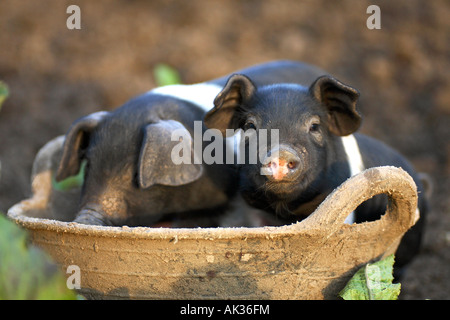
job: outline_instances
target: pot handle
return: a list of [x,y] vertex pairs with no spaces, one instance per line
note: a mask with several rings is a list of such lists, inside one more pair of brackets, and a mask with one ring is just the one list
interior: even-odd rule
[[346,217],[362,203],[376,195],[384,193],[388,195],[388,204],[385,216],[390,223],[394,223],[399,226],[401,231],[406,232],[409,228],[415,224],[419,217],[417,206],[418,197],[416,184],[412,178],[407,172],[400,168],[389,166],[371,168],[351,177],[332,192],[310,216],[295,226],[302,224],[302,228],[310,228],[325,227],[330,234],[342,228]]

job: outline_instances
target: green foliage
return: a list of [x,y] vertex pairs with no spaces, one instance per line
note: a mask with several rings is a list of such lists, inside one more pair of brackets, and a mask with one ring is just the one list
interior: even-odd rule
[[163,86],[176,84],[180,84],[181,80],[178,72],[173,68],[165,64],[161,63],[156,65],[153,71],[155,80],[158,87],[159,86]]
[[62,191],[64,192],[77,187],[81,187],[83,184],[85,175],[85,171],[87,162],[86,160],[83,160],[80,167],[80,170],[77,175],[69,177],[57,183],[53,176],[52,183],[52,185],[55,190]]
[[[28,244],[28,233],[6,218],[6,216],[0,211],[0,300],[12,300],[35,299],[45,300],[56,299],[78,299],[75,291],[67,289],[66,279],[58,268],[44,252],[35,246]],[[0,110],[9,93],[7,85],[0,81]],[[58,188],[66,188],[80,182],[80,178],[78,175],[71,180],[61,182],[61,185],[57,185]]]
[[373,264],[368,264],[358,270],[339,295],[346,300],[396,300],[400,294],[401,284],[392,284],[393,278],[393,273],[394,255],[391,255],[386,258]]
[[66,285],[66,280],[60,271],[45,253],[38,248],[27,243],[27,233],[5,217],[4,214],[0,213],[0,299],[14,300],[31,299],[39,299],[43,300],[58,299],[76,299],[77,295],[73,290],[69,290]]
[[4,82],[0,81],[0,111],[3,103],[9,95],[9,91],[7,86]]

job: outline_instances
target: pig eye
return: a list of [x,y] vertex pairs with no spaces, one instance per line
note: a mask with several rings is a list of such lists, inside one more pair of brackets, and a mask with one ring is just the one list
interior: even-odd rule
[[256,130],[256,127],[254,123],[250,121],[245,123],[243,128],[245,132],[246,131],[250,129]]
[[312,123],[309,129],[309,132],[313,133],[318,132],[320,128],[320,124],[318,123]]

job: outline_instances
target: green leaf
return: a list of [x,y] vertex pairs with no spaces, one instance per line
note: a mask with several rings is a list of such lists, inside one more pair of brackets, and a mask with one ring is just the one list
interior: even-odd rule
[[0,211],[0,300],[45,299],[77,299],[76,292],[67,288],[66,280],[61,271],[42,250],[28,243],[27,233],[8,219]]
[[176,84],[180,84],[181,82],[179,74],[175,69],[165,64],[160,63],[156,65],[153,72],[154,72],[154,76],[157,86],[163,86]]
[[62,191],[66,191],[70,190],[74,188],[80,187],[83,185],[84,181],[86,164],[86,160],[83,160],[81,164],[80,169],[77,175],[69,177],[57,183],[53,176],[52,183],[52,185],[55,190]]
[[339,294],[344,300],[396,300],[400,294],[401,284],[393,284],[393,273],[394,255],[390,255],[384,259],[375,263],[366,265],[357,271],[345,287]]
[[0,111],[3,103],[9,95],[9,91],[7,86],[4,82],[0,81]]

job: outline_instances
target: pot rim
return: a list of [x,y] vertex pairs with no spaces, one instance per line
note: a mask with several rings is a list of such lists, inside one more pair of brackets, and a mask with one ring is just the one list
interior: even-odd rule
[[[98,226],[25,216],[23,213],[32,208],[33,202],[29,200],[25,200],[15,205],[9,209],[7,214],[9,218],[26,228],[34,231],[43,230],[89,236],[142,239],[173,239],[177,241],[181,239],[197,240],[199,239],[220,240],[260,238],[290,237],[306,231],[325,229],[331,234],[343,228],[354,228],[356,232],[359,228],[372,229],[383,230],[390,224],[398,224],[404,233],[418,220],[416,186],[412,178],[402,169],[390,166],[382,167],[371,168],[351,177],[331,193],[313,213],[304,220],[289,225],[279,226],[251,227],[177,228],[161,228],[118,226]],[[379,193],[387,193],[392,200],[399,203],[387,209],[387,213],[381,219],[376,221],[350,225],[343,224],[346,217],[364,201]],[[399,212],[398,204],[403,208]]]

